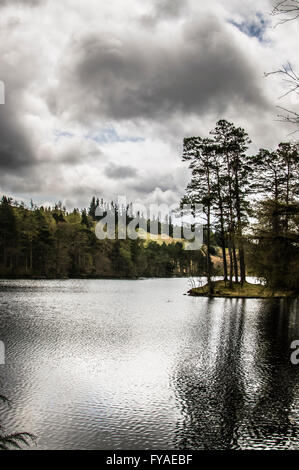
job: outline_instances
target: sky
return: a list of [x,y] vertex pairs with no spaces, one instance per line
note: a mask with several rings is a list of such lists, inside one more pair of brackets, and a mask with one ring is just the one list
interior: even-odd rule
[[299,27],[295,22],[278,25],[278,18],[270,15],[275,0],[183,0],[88,0],[0,0],[0,80],[5,84],[5,104],[0,104],[0,193],[28,202],[32,198],[36,204],[52,204],[60,200],[69,209],[87,207],[93,195],[110,201],[120,195],[133,202],[174,204],[180,200],[190,176],[186,164],[181,161],[183,137],[194,136],[207,137],[219,119],[226,119],[246,129],[252,141],[249,152],[257,152],[260,147],[274,149],[280,141],[295,140],[294,127],[277,121],[278,106],[299,107],[295,94],[282,98],[287,84],[277,75],[263,76],[289,63],[299,71],[298,43]]

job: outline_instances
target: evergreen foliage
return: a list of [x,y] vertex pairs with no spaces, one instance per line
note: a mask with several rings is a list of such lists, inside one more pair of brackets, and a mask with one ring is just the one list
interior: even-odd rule
[[[124,240],[98,240],[95,234],[95,226],[100,218],[95,215],[96,206],[102,205],[104,216],[112,205],[107,204],[93,197],[88,211],[75,209],[69,213],[63,208],[61,202],[53,208],[36,207],[32,202],[30,209],[23,206],[4,196],[0,204],[0,277],[72,278],[79,277],[93,278],[110,277],[124,277],[128,278],[145,277],[161,277],[199,275],[204,272],[205,256],[201,253],[189,252],[184,249],[183,242],[172,240],[166,242],[146,241],[139,238],[132,240],[128,239]],[[127,225],[132,219],[129,206],[125,209]],[[114,204],[117,219],[120,209]],[[149,221],[145,221],[145,226],[150,225]],[[161,221],[158,225],[161,234]]]

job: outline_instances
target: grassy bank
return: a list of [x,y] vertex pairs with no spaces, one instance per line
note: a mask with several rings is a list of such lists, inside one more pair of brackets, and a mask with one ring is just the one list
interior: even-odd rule
[[213,284],[213,293],[209,295],[209,289],[207,284],[201,287],[191,289],[188,293],[191,296],[217,297],[232,298],[258,298],[262,299],[271,298],[294,298],[298,295],[293,291],[274,291],[265,286],[258,284],[251,284],[246,282],[242,287],[240,283],[233,283],[231,288],[227,282],[226,286],[224,281],[214,281]]

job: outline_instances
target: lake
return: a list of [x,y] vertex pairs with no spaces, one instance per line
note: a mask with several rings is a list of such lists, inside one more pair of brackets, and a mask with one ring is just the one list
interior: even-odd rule
[[195,298],[182,295],[189,289],[188,279],[149,279],[145,280],[52,280],[0,281],[0,338],[6,346],[6,364],[0,366],[1,392],[12,400],[12,409],[0,412],[6,430],[12,432],[28,431],[37,435],[37,449],[299,449],[299,366],[290,364],[291,342],[299,337],[299,304],[289,300],[219,299]]

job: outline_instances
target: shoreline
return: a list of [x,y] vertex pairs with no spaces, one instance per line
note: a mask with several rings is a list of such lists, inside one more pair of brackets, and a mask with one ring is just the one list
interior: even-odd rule
[[55,281],[62,280],[133,280],[162,279],[188,279],[191,277],[189,276],[153,276],[145,277],[147,276],[135,277],[130,277],[122,276],[124,277],[118,276],[120,277],[112,276],[101,276],[95,277],[91,276],[87,277],[83,276],[67,277],[54,277],[32,276],[27,276],[29,277],[21,276],[6,276],[0,277],[0,282],[7,280],[11,281],[16,280],[57,280]]
[[196,297],[221,298],[255,299],[282,299],[289,298],[294,299],[298,297],[294,291],[275,291],[261,284],[253,284],[245,282],[243,286],[239,283],[233,282],[232,288],[222,280],[213,282],[213,293],[209,293],[208,284],[203,286],[190,289],[187,293],[189,296]]

